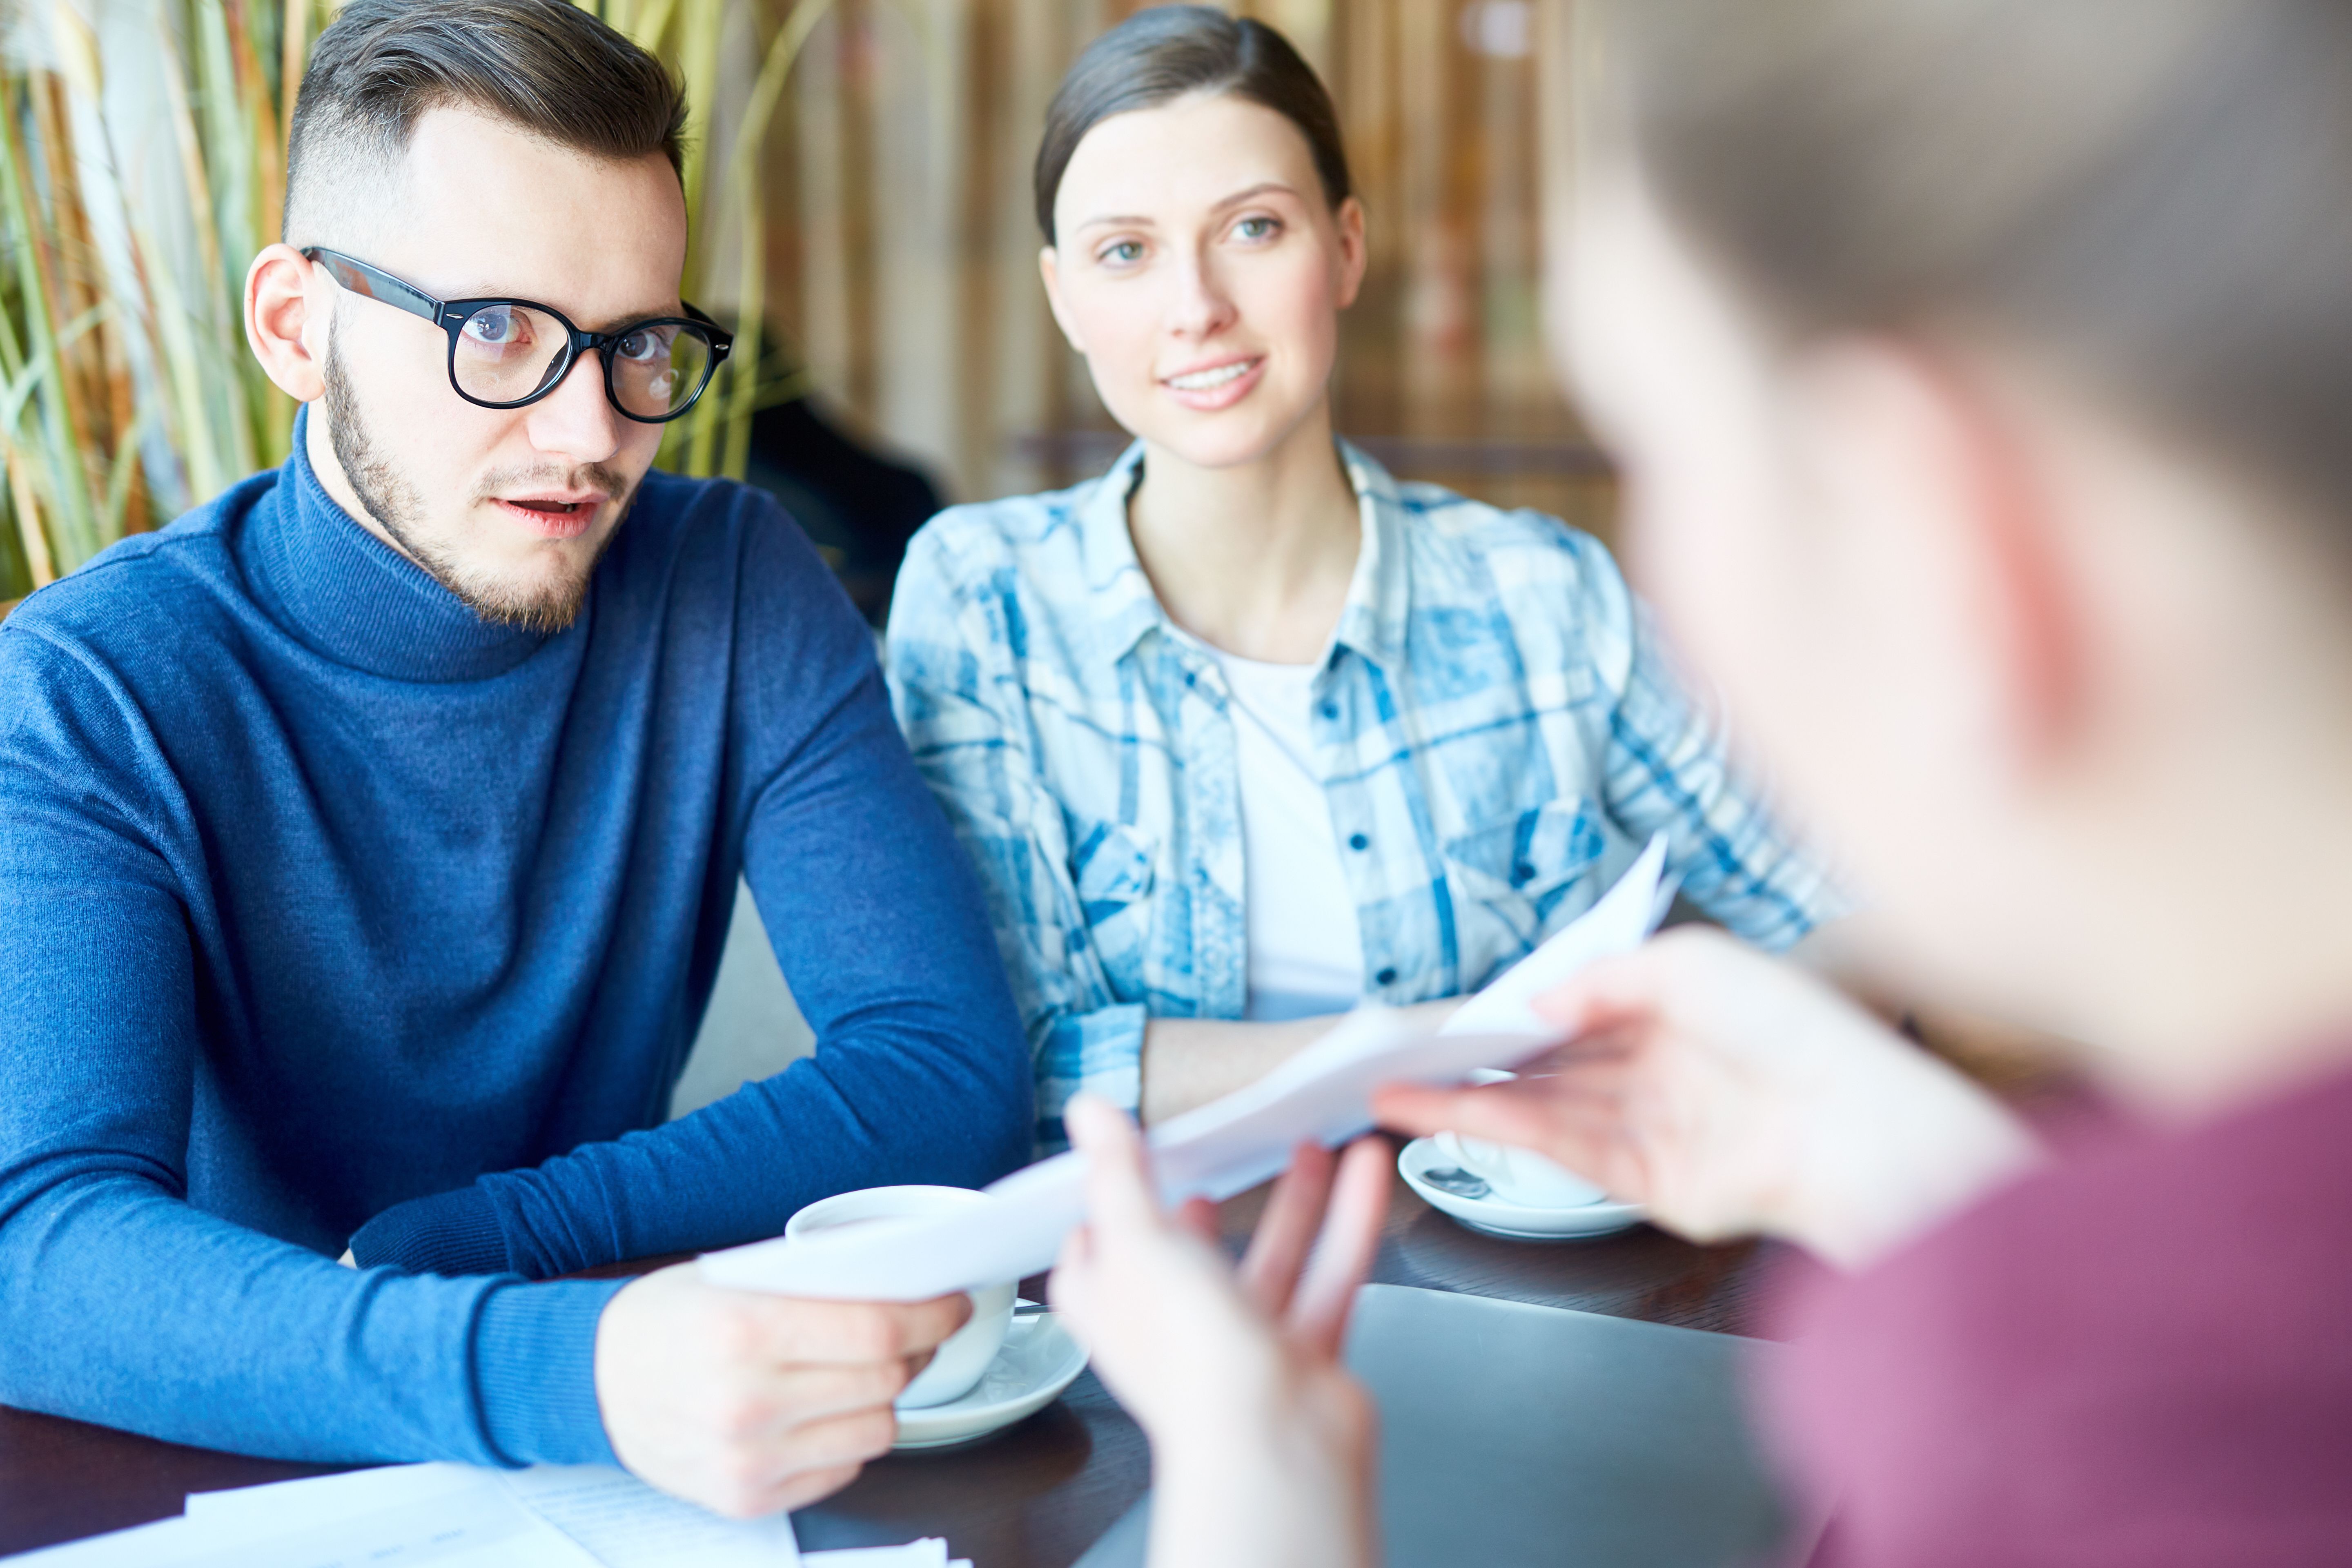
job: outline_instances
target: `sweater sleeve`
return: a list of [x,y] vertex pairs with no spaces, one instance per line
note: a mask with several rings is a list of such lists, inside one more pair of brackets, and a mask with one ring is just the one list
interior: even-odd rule
[[[384,1211],[354,1238],[354,1254],[429,1269],[500,1266],[535,1279],[630,1258],[709,1248],[775,1235],[797,1208],[835,1192],[897,1183],[980,1186],[1024,1163],[1030,1153],[1031,1093],[1025,1048],[979,890],[939,807],[918,775],[891,718],[870,634],[799,530],[771,507],[746,531],[730,722],[739,758],[743,870],[793,996],[817,1037],[815,1054],[687,1117]],[[485,1247],[489,1224],[503,1245]]]
[[1018,653],[1020,616],[1000,573],[985,562],[962,558],[937,524],[916,536],[899,576],[888,621],[887,658],[893,702],[918,766],[943,806],[978,873],[1034,1058],[1040,1150],[1064,1147],[1062,1109],[1074,1093],[1087,1090],[1134,1111],[1139,1104],[1147,1007],[1118,998],[1096,947],[1076,881],[1065,812],[1038,765]]
[[592,1370],[595,1321],[615,1284],[527,1285],[510,1276],[457,1280],[353,1270],[192,1203],[191,1110],[200,1085],[196,979],[179,880],[155,803],[169,776],[129,700],[100,673],[21,624],[0,629],[0,1402],[132,1429],[167,1439],[298,1460],[612,1461],[595,1404]]

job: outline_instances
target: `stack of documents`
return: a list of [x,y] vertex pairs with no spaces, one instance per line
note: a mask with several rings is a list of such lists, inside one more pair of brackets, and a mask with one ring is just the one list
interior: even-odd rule
[[320,1563],[365,1563],[372,1568],[952,1568],[944,1541],[929,1539],[900,1546],[802,1554],[786,1516],[746,1521],[726,1520],[660,1492],[620,1470],[603,1467],[540,1467],[504,1472],[447,1463],[379,1468],[254,1488],[189,1495],[184,1517],[37,1552],[17,1561],[37,1568],[317,1568]]

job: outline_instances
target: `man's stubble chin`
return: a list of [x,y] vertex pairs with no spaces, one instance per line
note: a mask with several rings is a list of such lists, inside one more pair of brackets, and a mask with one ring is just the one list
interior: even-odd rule
[[[614,497],[614,518],[593,550],[576,568],[520,583],[467,564],[447,547],[426,537],[425,503],[418,489],[371,441],[349,376],[331,337],[322,369],[331,447],[361,505],[404,552],[484,622],[541,634],[561,633],[573,624],[584,604],[598,563],[618,535],[635,499],[636,484],[600,464],[568,471],[561,482],[597,485]],[[551,550],[546,553],[559,563],[571,559],[566,552]],[[488,491],[468,500],[488,500]]]

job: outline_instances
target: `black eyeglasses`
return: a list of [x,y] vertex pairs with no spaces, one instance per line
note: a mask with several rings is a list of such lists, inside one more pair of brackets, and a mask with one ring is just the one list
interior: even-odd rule
[[444,328],[449,342],[449,382],[461,397],[480,406],[502,409],[524,406],[553,393],[583,352],[600,350],[607,398],[621,414],[638,422],[658,424],[677,418],[696,402],[731,348],[731,335],[688,304],[684,317],[652,318],[602,333],[583,331],[553,308],[518,299],[437,300],[386,272],[332,250],[311,246],[300,253],[319,264],[345,289],[413,313]]

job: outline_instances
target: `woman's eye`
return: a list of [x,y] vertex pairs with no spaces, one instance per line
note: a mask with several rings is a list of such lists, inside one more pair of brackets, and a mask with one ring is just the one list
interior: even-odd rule
[[1279,221],[1270,216],[1259,216],[1243,218],[1235,226],[1236,235],[1246,241],[1271,238],[1280,228]]
[[1123,265],[1131,264],[1142,258],[1143,248],[1139,241],[1123,240],[1107,247],[1099,253],[1098,259],[1106,263]]

